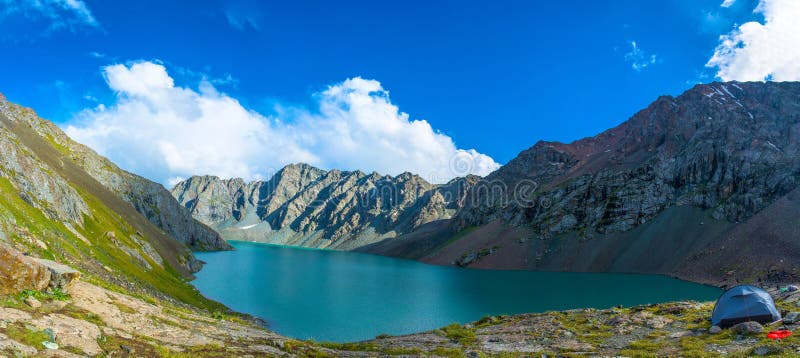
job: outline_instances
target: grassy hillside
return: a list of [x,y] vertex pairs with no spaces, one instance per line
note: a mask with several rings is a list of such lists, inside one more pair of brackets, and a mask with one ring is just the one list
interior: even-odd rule
[[[24,123],[10,120],[0,113],[0,135],[5,136],[14,147],[15,162],[0,169],[0,239],[4,238],[19,249],[32,255],[61,262],[80,269],[90,281],[112,289],[147,296],[157,297],[209,310],[223,310],[222,306],[201,296],[187,281],[191,276],[191,268],[195,261],[189,249],[181,243],[171,238],[141,215],[128,203],[106,189],[49,142]],[[31,174],[37,170],[43,172],[45,176],[61,178],[69,187],[56,187],[51,192],[77,193],[77,197],[72,196],[54,197],[44,196],[44,201],[29,192],[36,186],[55,186],[51,182],[44,183]],[[57,205],[63,205],[63,201],[81,201],[88,209],[77,222],[67,221],[55,214]],[[23,182],[27,187],[20,187]]]

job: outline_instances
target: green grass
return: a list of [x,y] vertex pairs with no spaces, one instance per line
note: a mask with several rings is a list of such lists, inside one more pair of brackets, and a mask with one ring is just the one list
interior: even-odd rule
[[628,347],[620,352],[620,355],[624,356],[637,357],[658,357],[658,352],[664,345],[664,343],[653,339],[648,338],[642,340],[631,342]]
[[465,346],[470,346],[477,342],[477,338],[474,331],[463,326],[459,324],[451,324],[451,325],[444,327],[439,330],[440,334],[454,342],[459,343]]
[[19,301],[23,301],[29,297],[33,297],[40,301],[47,301],[51,300],[62,301],[66,301],[70,299],[69,294],[65,292],[58,288],[56,288],[50,292],[46,292],[31,290],[24,290],[17,295]]
[[[379,347],[373,343],[362,342],[348,343],[323,342],[319,344],[320,346],[331,349],[347,351],[379,351]],[[314,343],[309,342],[310,344]]]
[[186,358],[209,357],[217,357],[234,356],[229,353],[226,353],[225,347],[215,344],[206,344],[208,345],[196,346],[187,348],[187,350],[183,352],[175,352],[166,347],[160,346],[153,347],[157,356],[165,358]]
[[[0,216],[14,221],[14,228],[7,230],[12,239],[28,246],[30,251],[43,258],[58,260],[63,260],[65,255],[78,256],[82,253],[74,247],[74,242],[79,240],[63,225],[46,217],[39,209],[35,208],[20,198],[19,192],[11,183],[8,178],[0,177],[0,194],[3,198],[0,202]],[[44,249],[28,241],[34,238],[45,241],[48,247]]]
[[42,349],[42,343],[50,340],[49,335],[42,331],[28,328],[21,324],[17,323],[8,326],[5,331],[6,335],[11,339],[18,342],[38,349]]
[[460,358],[465,357],[464,353],[461,349],[453,348],[438,347],[429,352],[437,356],[445,357],[450,358]]

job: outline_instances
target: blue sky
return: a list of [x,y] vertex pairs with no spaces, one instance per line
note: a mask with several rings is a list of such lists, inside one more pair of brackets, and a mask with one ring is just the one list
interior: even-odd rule
[[[379,81],[381,90],[388,91],[391,104],[414,119],[425,119],[434,131],[450,138],[458,149],[475,149],[501,165],[540,139],[570,141],[594,134],[620,123],[662,94],[678,95],[696,83],[713,81],[720,71],[706,66],[720,43],[720,38],[748,21],[764,22],[764,13],[753,13],[758,1],[739,0],[721,7],[721,0],[617,1],[382,1],[206,1],[142,2],[42,0],[36,5],[0,0],[0,91],[13,101],[29,106],[63,126],[91,126],[95,118],[86,115],[98,107],[112,108],[131,94],[109,85],[107,65],[147,62],[163,66],[175,84],[202,94],[201,81],[268,120],[292,121],[320,114],[321,92],[354,77]],[[194,168],[188,166],[183,172],[142,169],[149,177],[166,183],[169,176],[182,177]],[[318,164],[360,167],[359,161],[320,160]],[[258,177],[265,167],[252,167],[243,176]],[[118,158],[98,144],[98,151],[124,163],[127,158]],[[303,115],[275,115],[280,112],[305,111]],[[124,167],[137,171],[133,158]],[[243,171],[230,170],[219,174],[238,175]]]

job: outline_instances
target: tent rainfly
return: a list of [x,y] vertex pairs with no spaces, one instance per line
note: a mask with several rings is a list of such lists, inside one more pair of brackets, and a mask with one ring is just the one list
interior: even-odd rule
[[712,324],[724,328],[729,327],[742,322],[750,321],[754,321],[762,323],[768,323],[779,321],[781,317],[772,297],[765,291],[757,287],[746,285],[740,285],[732,288],[723,293],[716,302],[712,315]]

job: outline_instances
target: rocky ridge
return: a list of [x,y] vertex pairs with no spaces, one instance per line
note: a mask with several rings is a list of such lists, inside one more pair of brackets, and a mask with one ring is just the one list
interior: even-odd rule
[[292,164],[283,168],[267,181],[255,181],[248,183],[241,179],[222,179],[211,176],[195,176],[177,184],[172,190],[172,195],[191,212],[195,218],[219,231],[227,239],[233,239],[320,248],[351,249],[413,231],[423,225],[452,217],[463,204],[468,190],[479,178],[475,177],[460,178],[443,185],[432,185],[418,176],[406,173],[394,177],[355,171],[323,170],[304,164]]

